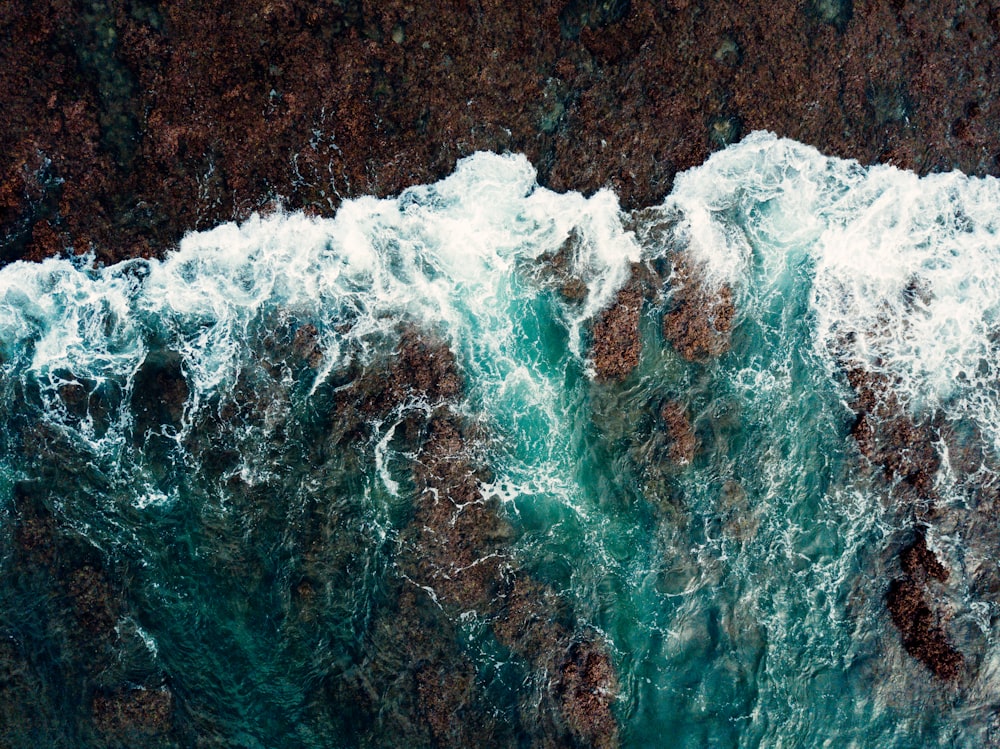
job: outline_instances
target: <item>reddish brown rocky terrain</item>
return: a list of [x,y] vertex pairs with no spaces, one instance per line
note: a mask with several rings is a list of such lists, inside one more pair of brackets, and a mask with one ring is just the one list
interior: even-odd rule
[[902,551],[901,559],[904,575],[890,584],[887,596],[887,604],[892,621],[900,632],[904,649],[923,663],[940,679],[951,680],[958,677],[963,663],[963,657],[950,642],[941,621],[943,615],[931,604],[933,579],[943,582],[949,578],[949,572],[927,547],[924,535],[919,535],[915,542]]
[[989,3],[829,0],[715,3],[573,0],[550,3],[421,3],[353,0],[158,3],[153,0],[11,0],[0,5],[0,255],[5,260],[93,248],[102,260],[164,251],[189,229],[204,227],[274,204],[331,213],[342,197],[367,193],[388,194],[447,174],[457,159],[478,149],[524,151],[538,167],[542,182],[558,190],[614,187],[627,207],[657,202],[670,190],[674,173],[702,162],[710,151],[762,127],[864,162],[890,162],[922,172],[958,168],[978,175],[998,171],[1000,87],[995,51],[1000,25],[1000,9]]
[[[400,702],[398,721],[412,721],[437,746],[514,745],[509,726],[488,713],[473,661],[454,647],[460,617],[473,612],[489,621],[497,641],[523,662],[537,683],[520,709],[522,726],[539,746],[586,746],[610,749],[619,745],[619,728],[612,709],[618,694],[618,679],[606,642],[575,624],[564,599],[521,569],[510,547],[515,535],[496,500],[484,497],[479,487],[487,469],[481,463],[482,435],[459,416],[454,405],[464,386],[456,359],[447,346],[408,328],[390,360],[358,378],[334,415],[334,442],[353,441],[370,425],[398,415],[403,439],[415,450],[412,480],[417,493],[409,524],[403,529],[397,565],[400,573],[398,598],[376,625],[365,669],[372,672],[361,699],[375,715],[383,704]],[[381,726],[376,730],[414,731],[400,726]]]

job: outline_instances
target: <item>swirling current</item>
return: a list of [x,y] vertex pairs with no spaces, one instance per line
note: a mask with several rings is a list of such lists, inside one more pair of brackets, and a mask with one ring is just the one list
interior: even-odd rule
[[[81,256],[0,269],[0,723],[1,746],[290,746],[977,747],[1000,743],[996,459],[1000,433],[1000,182],[953,173],[921,177],[887,166],[866,168],[767,133],[755,133],[678,178],[664,205],[626,214],[611,192],[557,194],[538,186],[525,157],[476,153],[438,184],[413,188],[394,199],[347,200],[331,220],[284,212],[188,235],[167,257],[102,267]],[[644,290],[637,325],[638,365],[622,377],[603,377],[591,357],[602,313],[641,275]],[[663,324],[694,284],[705,298],[729,293],[734,314],[724,347],[685,357]],[[902,615],[901,589],[923,602]]]

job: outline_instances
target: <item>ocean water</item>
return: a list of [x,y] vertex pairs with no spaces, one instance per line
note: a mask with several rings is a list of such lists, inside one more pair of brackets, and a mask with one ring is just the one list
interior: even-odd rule
[[[176,722],[222,746],[374,746],[387,739],[353,711],[349,685],[363,681],[373,627],[401,573],[394,563],[413,496],[408,448],[396,438],[407,412],[431,406],[412,401],[342,450],[319,449],[336,405],[360,372],[397,348],[403,325],[448,343],[466,384],[456,409],[485,436],[488,476],[479,487],[512,525],[511,558],[565,600],[578,624],[608,644],[620,683],[614,706],[623,747],[979,747],[999,740],[1000,678],[996,597],[975,581],[998,561],[979,508],[995,481],[992,458],[1000,444],[1000,182],[952,173],[921,178],[888,166],[865,168],[766,133],[754,133],[677,178],[673,193],[656,210],[626,216],[612,192],[556,194],[537,185],[533,166],[520,155],[475,154],[438,184],[410,189],[396,199],[346,201],[332,220],[283,213],[188,235],[168,257],[99,267],[82,257],[0,269],[0,552],[0,634],[30,656],[47,725],[11,735],[86,743],[91,691],[158,677],[173,691]],[[898,505],[883,471],[866,463],[854,442],[845,362],[887,376],[908,415],[974,441],[981,458],[973,471],[953,460],[944,437],[934,444],[943,462],[934,480],[941,507],[984,522],[929,525],[928,544],[953,571],[945,588],[950,637],[967,661],[960,680],[944,684],[904,651],[883,602],[914,515]],[[90,678],[95,686],[60,687],[66,656],[33,612],[14,545],[18,495],[35,496],[63,531],[84,542],[124,586],[115,646],[131,652]],[[600,382],[587,358],[591,323],[627,280],[632,262],[659,268],[685,255],[708,288],[730,286],[737,309],[730,351],[709,362],[686,362],[664,341],[661,320],[673,297],[670,282],[643,308],[641,364],[624,383]],[[462,612],[463,647],[500,719],[519,701],[523,675],[473,612]],[[687,407],[700,448],[689,465],[670,463],[656,414],[667,400]],[[564,299],[541,263],[573,235],[567,271],[587,284],[583,299]],[[296,590],[306,576],[317,589],[306,617]],[[313,360],[293,359],[305,330]],[[531,746],[532,723],[521,718],[520,743]]]

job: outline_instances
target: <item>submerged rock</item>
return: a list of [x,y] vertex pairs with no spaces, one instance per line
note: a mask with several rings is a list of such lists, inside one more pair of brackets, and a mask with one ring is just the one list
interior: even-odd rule
[[367,639],[365,659],[346,679],[336,684],[336,704],[351,714],[349,730],[364,738],[362,745],[438,746],[460,748],[471,746],[515,747],[514,727],[488,703],[471,654],[463,651],[455,620],[421,589],[406,581],[399,581],[394,601],[380,612]]
[[679,465],[686,465],[691,463],[694,458],[698,445],[689,414],[684,405],[676,401],[667,401],[660,410],[660,417],[667,431],[669,438],[668,454],[671,461]]
[[941,617],[932,610],[923,587],[912,578],[895,579],[890,585],[885,599],[893,623],[900,632],[904,649],[912,656],[929,668],[937,678],[948,681],[958,678],[964,658],[950,643],[942,625]]
[[30,654],[25,652],[12,634],[0,630],[0,747],[15,749],[34,746],[58,746],[65,738],[65,733],[56,717],[56,706],[46,693],[44,680],[32,663]]
[[611,708],[617,696],[618,689],[617,678],[609,655],[604,648],[591,641],[573,642],[558,669],[559,677],[556,687],[564,717],[574,738],[585,746],[601,749],[616,749],[620,745],[616,721]]
[[[0,729],[0,745],[28,746],[20,741],[4,744],[5,737],[50,737],[52,745],[96,745],[112,747],[155,746],[180,746],[179,734],[173,720],[173,695],[167,687],[144,688],[138,685],[148,679],[162,679],[158,664],[130,625],[123,624],[131,615],[119,574],[110,570],[101,552],[53,511],[44,488],[22,483],[15,490],[16,523],[13,552],[2,570],[4,610],[0,620],[0,702],[9,709],[0,709],[12,722]],[[17,647],[1,645],[12,631],[21,642]],[[30,717],[18,716],[22,710],[30,710]],[[10,679],[3,678],[4,670],[10,670]],[[23,690],[33,684],[31,693]]]
[[[704,125],[720,113],[716,91],[724,90],[745,131],[767,129],[867,163],[887,161],[925,173],[957,167],[974,174],[997,173],[1000,142],[994,127],[1000,107],[1000,84],[989,75],[998,37],[996,18],[985,10],[963,13],[943,4],[853,3],[849,0],[784,0],[761,5],[727,0],[709,10],[686,0],[566,0],[560,3],[490,4],[471,14],[462,4],[427,7],[399,0],[369,6],[355,0],[319,4],[294,1],[238,7],[216,0],[191,6],[87,4],[83,9],[66,0],[43,3],[13,2],[0,15],[8,40],[0,82],[5,107],[0,165],[0,261],[93,249],[104,260],[164,251],[188,230],[246,216],[282,195],[288,206],[330,214],[345,196],[393,194],[449,173],[457,159],[475,150],[525,151],[539,167],[543,181],[557,190],[614,187],[627,207],[656,204],[668,193],[675,173],[703,162],[713,146]],[[906,87],[906,105],[871,88],[885,81]],[[559,78],[567,92],[548,108],[543,81]],[[724,39],[739,40],[737,53]]]
[[[915,422],[905,409],[894,391],[891,379],[882,374],[875,374],[860,366],[847,368],[846,376],[855,393],[853,408],[857,415],[851,433],[862,454],[874,464],[882,467],[902,513],[911,517],[933,518],[937,497],[934,481],[942,462],[934,446],[936,435],[930,425]],[[963,656],[952,644],[944,628],[944,609],[932,594],[932,579],[942,583],[949,579],[949,571],[927,547],[925,534],[920,532],[915,540],[900,552],[900,563],[905,575],[890,582],[885,600],[893,625],[898,628],[905,651],[929,668],[937,678],[947,681],[958,679],[965,661]]]
[[620,290],[611,306],[603,311],[594,325],[592,333],[593,341],[590,351],[590,357],[599,379],[606,380],[623,380],[638,366],[641,349],[641,344],[639,332],[639,318],[643,302],[643,293],[635,281],[630,282]]
[[927,547],[926,537],[923,533],[919,533],[916,539],[910,546],[906,547],[900,555],[900,562],[905,573],[912,579],[921,584],[926,584],[929,578],[933,578],[943,582],[948,579],[950,572],[938,559],[936,555]]
[[[577,636],[570,614],[553,615],[567,604],[554,591],[520,571],[509,547],[514,535],[496,500],[484,498],[479,486],[486,476],[482,455],[483,436],[456,411],[457,401],[464,387],[457,362],[446,345],[413,329],[405,330],[394,355],[354,380],[335,417],[363,430],[393,413],[398,418],[409,411],[414,421],[405,427],[411,452],[412,513],[401,533],[395,565],[399,572],[398,596],[376,623],[363,669],[367,674],[368,704],[375,737],[444,746],[514,745],[513,731],[541,745],[617,746],[617,723],[610,708],[617,696],[617,681],[608,650],[598,641]],[[458,647],[457,622],[472,617],[489,623],[494,637],[540,679],[538,700],[522,705],[516,726],[488,710],[474,657]],[[339,441],[353,433],[334,426]],[[380,707],[387,702],[396,705],[389,717]]]
[[95,694],[92,704],[92,712],[95,727],[107,747],[138,747],[153,746],[166,748],[180,746],[173,734],[173,716],[174,705],[172,692],[166,687],[153,688],[134,688]]
[[734,480],[727,480],[722,487],[719,498],[719,507],[722,517],[724,530],[733,538],[740,541],[747,541],[754,538],[760,525],[760,519],[757,512],[751,507],[746,491],[740,483]]
[[485,500],[478,489],[479,473],[465,444],[465,438],[455,420],[437,417],[428,426],[428,435],[415,470],[417,497],[413,520],[405,541],[418,551],[405,559],[404,569],[418,584],[434,590],[441,604],[485,612],[491,608],[505,573],[511,562],[504,548],[513,535],[510,525],[500,516],[498,502]]
[[620,21],[630,10],[630,0],[569,0],[563,8],[559,16],[561,32],[565,39],[576,40],[584,28],[593,29],[599,29]]
[[736,312],[732,290],[727,284],[714,289],[706,286],[699,272],[690,260],[678,255],[670,280],[671,294],[668,308],[663,321],[663,331],[666,338],[683,358],[689,361],[701,361],[720,356],[729,350],[733,325]]
[[850,432],[862,454],[873,463],[883,468],[889,481],[902,481],[901,490],[911,489],[908,499],[921,505],[932,505],[935,499],[934,480],[940,466],[940,459],[933,445],[937,437],[929,424],[915,422],[906,411],[893,390],[891,382],[885,375],[874,374],[863,368],[855,366],[848,369],[846,377],[857,395],[852,406],[857,418]]
[[151,351],[135,376],[133,387],[132,408],[135,415],[135,438],[141,442],[148,432],[161,430],[164,426],[179,427],[189,395],[189,390],[182,366],[182,358],[179,353],[167,350]]
[[317,368],[323,360],[324,352],[318,340],[318,331],[314,324],[304,324],[296,329],[292,343],[292,350],[296,356],[303,360],[313,369]]
[[810,0],[806,6],[807,13],[822,22],[830,24],[842,33],[846,30],[847,26],[853,15],[853,0]]
[[739,117],[732,115],[721,115],[713,118],[709,121],[708,135],[709,139],[715,146],[724,147],[738,141],[742,133],[742,124]]

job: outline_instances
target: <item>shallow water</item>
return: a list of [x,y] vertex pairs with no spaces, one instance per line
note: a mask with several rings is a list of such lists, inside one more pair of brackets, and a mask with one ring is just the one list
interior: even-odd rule
[[[885,478],[862,459],[852,439],[844,361],[889,374],[908,413],[972,431],[988,456],[1000,445],[1000,355],[994,344],[1000,308],[1000,182],[951,174],[927,177],[825,157],[809,147],[758,132],[678,178],[673,193],[658,210],[625,217],[611,193],[557,195],[536,185],[534,168],[522,157],[476,154],[436,185],[410,189],[397,199],[347,201],[331,221],[284,214],[189,235],[164,261],[137,260],[102,269],[79,259],[7,266],[0,273],[3,555],[0,626],[6,638],[38,648],[51,634],[28,614],[12,545],[16,491],[31,491],[66,530],[86,539],[125,586],[118,645],[140,633],[143,669],[122,679],[164,678],[175,696],[179,722],[225,746],[374,746],[388,739],[355,715],[349,687],[370,660],[373,631],[401,582],[395,560],[413,496],[408,448],[398,437],[404,413],[369,427],[372,438],[328,450],[331,413],[354,377],[397,347],[401,322],[444,340],[455,354],[467,386],[458,409],[487,436],[485,497],[497,497],[515,530],[512,559],[565,598],[581,628],[598,632],[610,646],[622,689],[615,704],[623,746],[981,746],[994,739],[997,702],[996,600],[961,585],[964,564],[997,558],[964,532],[928,531],[929,544],[954,568],[954,637],[970,668],[957,685],[941,684],[903,650],[883,604],[901,534],[912,518],[894,506]],[[664,341],[659,322],[671,293],[643,309],[641,365],[623,384],[597,381],[586,358],[589,323],[626,281],[631,261],[656,264],[684,252],[712,286],[731,284],[738,310],[731,351],[708,363],[687,363]],[[495,712],[506,716],[518,702],[525,672],[468,611],[457,628]],[[56,715],[44,734],[86,744],[87,692],[56,688],[66,649],[30,659],[45,686],[36,698]],[[656,414],[667,400],[687,406],[700,447],[690,465],[671,465]],[[579,302],[562,298],[537,261],[558,251],[573,229],[579,237],[569,268],[589,290]],[[944,506],[978,502],[947,461],[935,480]],[[296,354],[306,325],[315,328],[313,361]],[[994,482],[989,468],[980,468],[979,484]]]

